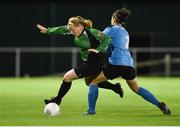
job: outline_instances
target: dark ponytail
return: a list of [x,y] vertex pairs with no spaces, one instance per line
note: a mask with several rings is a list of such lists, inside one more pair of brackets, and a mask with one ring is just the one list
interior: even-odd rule
[[115,18],[117,23],[122,24],[123,24],[127,21],[128,17],[131,13],[131,11],[126,8],[121,8],[123,9],[117,10],[115,11],[112,16]]

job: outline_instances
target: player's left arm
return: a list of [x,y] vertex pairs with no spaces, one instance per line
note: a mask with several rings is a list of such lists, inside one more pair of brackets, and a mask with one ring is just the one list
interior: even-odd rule
[[101,42],[99,46],[95,49],[88,49],[90,50],[97,53],[100,52],[102,52],[106,50],[108,46],[111,42],[112,41],[111,37],[104,33],[96,29],[91,29],[91,33],[95,36],[95,38]]
[[106,50],[108,46],[111,42],[112,41],[111,37],[106,34],[102,32],[99,32],[98,36],[100,40],[101,44],[97,47],[97,50],[103,52],[101,51],[106,51]]

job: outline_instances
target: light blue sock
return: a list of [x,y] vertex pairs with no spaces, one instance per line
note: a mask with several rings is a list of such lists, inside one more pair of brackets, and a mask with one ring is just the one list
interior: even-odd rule
[[159,102],[156,98],[151,92],[144,88],[140,87],[138,92],[136,93],[139,95],[149,102],[157,106],[158,108],[159,106]]
[[92,113],[95,113],[96,102],[98,97],[98,86],[96,85],[89,84],[88,100],[88,111]]

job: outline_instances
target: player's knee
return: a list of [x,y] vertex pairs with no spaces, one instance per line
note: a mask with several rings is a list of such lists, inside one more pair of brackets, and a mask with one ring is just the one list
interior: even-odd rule
[[98,80],[94,79],[96,80],[91,81],[92,84],[99,84],[97,83],[101,82],[106,80],[100,80],[102,79]]
[[139,91],[139,85],[137,84],[138,83],[133,80],[127,80],[127,82],[131,90],[136,93]]
[[138,87],[132,87],[132,91],[136,93],[138,93],[139,89]]
[[71,82],[72,81],[69,75],[67,74],[65,74],[63,78],[64,81],[67,82]]

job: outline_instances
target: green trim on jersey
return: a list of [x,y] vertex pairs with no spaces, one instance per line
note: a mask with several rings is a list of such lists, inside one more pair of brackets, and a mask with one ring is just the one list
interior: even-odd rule
[[[85,30],[81,33],[81,35],[77,37],[74,37],[74,42],[77,46],[81,48],[81,59],[85,61],[87,60],[88,54],[89,53],[88,50],[89,49],[91,48],[90,41],[87,34]],[[100,43],[98,47],[95,49],[98,50],[100,52],[105,51],[110,43],[111,42],[111,38],[107,35],[96,29],[92,28],[86,28],[88,27],[84,28],[89,31]],[[69,33],[69,31],[66,25],[63,26],[48,28],[47,31],[48,34],[55,34],[68,35]]]

